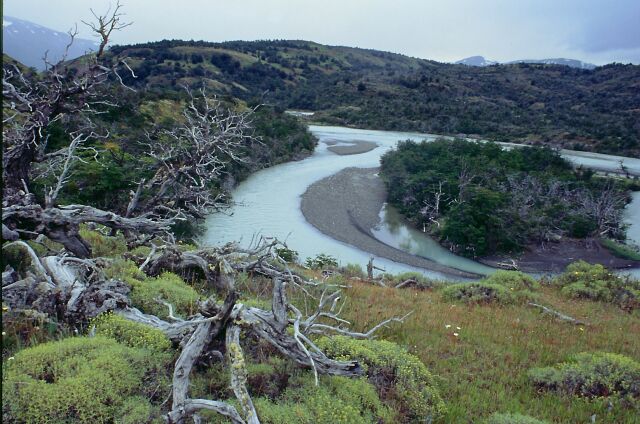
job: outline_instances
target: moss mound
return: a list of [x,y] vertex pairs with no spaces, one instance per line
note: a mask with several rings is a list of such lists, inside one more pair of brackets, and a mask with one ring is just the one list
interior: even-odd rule
[[196,290],[185,282],[181,277],[173,273],[166,272],[157,277],[148,277],[138,269],[133,261],[120,259],[114,261],[105,271],[106,277],[120,279],[131,286],[132,290],[130,296],[133,305],[146,313],[155,315],[165,320],[169,313],[168,307],[158,302],[159,299],[171,304],[174,308],[174,313],[185,317],[195,312],[200,296]]
[[95,335],[111,338],[124,345],[135,348],[146,348],[161,351],[168,350],[171,346],[171,342],[161,331],[143,324],[130,321],[109,311],[93,319],[89,324],[89,328],[95,326]]
[[495,413],[488,418],[488,419],[484,421],[484,424],[548,424],[548,422],[536,419],[532,417],[519,414],[501,413]]
[[600,264],[593,265],[583,261],[579,261],[569,265],[563,273],[552,282],[562,288],[562,293],[566,296],[573,298],[587,299],[595,301],[608,302],[615,304],[628,311],[640,309],[640,281],[633,280],[629,277],[621,277],[612,273]]
[[393,423],[397,422],[393,413],[380,400],[374,386],[365,379],[351,379],[343,377],[322,377],[319,386],[315,386],[313,376],[307,372],[302,375],[292,378],[289,382],[289,386],[279,398],[273,402],[266,398],[258,398],[255,402],[255,406],[262,423],[269,424],[301,424],[305,423],[328,424],[360,424]]
[[5,362],[3,368],[3,421],[31,423],[72,423],[147,422],[159,417],[159,408],[154,404],[161,402],[167,394],[165,389],[168,385],[167,364],[170,360],[170,355],[125,346],[105,337],[74,337],[29,348],[17,353],[14,358]]
[[640,396],[640,364],[628,357],[612,353],[596,352],[598,353],[580,353],[572,356],[568,362],[559,364],[553,367],[537,368],[530,370],[528,375],[535,385],[542,389],[563,392],[568,394],[592,398],[599,397],[618,397],[639,400]]
[[393,343],[385,341],[357,340],[341,336],[319,338],[317,346],[329,356],[341,360],[358,360],[362,364],[369,379],[377,388],[381,398],[385,401],[395,405],[404,418],[402,422],[425,422],[441,416],[444,412],[445,406],[437,389],[433,378],[423,363],[416,357],[410,354],[403,348]]

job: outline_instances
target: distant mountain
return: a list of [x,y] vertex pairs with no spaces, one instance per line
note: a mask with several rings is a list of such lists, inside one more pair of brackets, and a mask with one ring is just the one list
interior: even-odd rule
[[[562,65],[580,69],[588,69],[590,70],[596,68],[596,65],[578,60],[562,58],[552,58],[550,59],[524,59],[506,62],[502,62],[505,64],[524,63],[551,64]],[[461,64],[469,66],[488,66],[498,64],[500,64],[500,62],[488,60],[481,56],[472,56],[456,62],[454,64]]]
[[461,64],[469,66],[488,66],[496,64],[498,64],[498,62],[485,59],[483,56],[472,56],[467,58],[466,58],[459,61],[455,62],[455,64]]
[[[7,54],[25,65],[41,70],[45,67],[43,59],[46,51],[50,62],[55,63],[61,59],[70,38],[66,32],[53,30],[31,22],[3,15],[3,53]],[[73,59],[89,52],[97,50],[98,43],[90,40],[76,38],[69,50],[67,59]]]

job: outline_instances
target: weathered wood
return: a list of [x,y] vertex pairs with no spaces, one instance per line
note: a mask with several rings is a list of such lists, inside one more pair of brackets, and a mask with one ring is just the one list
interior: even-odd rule
[[552,315],[558,319],[562,321],[568,322],[575,325],[589,325],[586,322],[579,320],[545,306],[531,302],[529,302],[528,305],[542,310],[544,314],[545,313]]
[[240,343],[240,327],[232,324],[226,329],[226,349],[230,364],[231,383],[231,387],[242,409],[245,420],[247,424],[260,424],[257,414],[250,395],[246,387],[247,379],[247,374],[244,357]]

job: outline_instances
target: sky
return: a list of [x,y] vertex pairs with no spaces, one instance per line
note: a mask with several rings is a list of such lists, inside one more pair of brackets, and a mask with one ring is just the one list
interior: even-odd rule
[[[208,41],[273,39],[303,39],[330,45],[341,45],[389,51],[444,62],[451,62],[470,56],[481,55],[491,60],[503,61],[562,57],[581,60],[599,65],[612,62],[640,64],[640,0],[305,0],[122,0],[124,20],[134,23],[115,35],[112,41],[117,44],[135,43],[165,39],[203,40]],[[116,1],[102,0],[4,0],[2,13],[64,32],[78,22],[81,38],[91,38],[90,33],[81,25],[81,20],[91,20],[90,8],[101,15]]]

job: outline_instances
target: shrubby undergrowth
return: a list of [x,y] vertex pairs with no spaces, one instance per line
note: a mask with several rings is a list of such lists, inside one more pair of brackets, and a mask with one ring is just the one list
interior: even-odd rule
[[477,282],[455,284],[447,286],[442,289],[442,294],[444,298],[449,300],[480,304],[485,303],[512,304],[515,303],[521,303],[536,297],[533,291],[539,288],[539,283],[529,276],[523,273],[514,271],[497,271],[489,277]]
[[628,357],[619,354],[600,352],[591,353],[584,352],[571,356],[568,362],[562,363],[553,367],[535,368],[529,371],[529,377],[536,386],[542,389],[559,391],[563,393],[591,398],[602,397],[613,397],[637,401],[640,400],[640,363]]
[[568,266],[564,273],[554,280],[554,284],[560,287],[562,294],[572,298],[606,302],[615,304],[628,311],[640,309],[640,281],[617,275],[598,263],[593,265],[583,261],[578,261]]
[[18,352],[13,359],[7,360],[3,365],[3,422],[26,423],[94,423],[113,422],[136,423],[149,422],[155,418],[160,418],[159,406],[166,396],[169,385],[168,372],[171,355],[145,349],[124,346],[111,339],[98,336],[92,338],[74,337],[43,344]]

